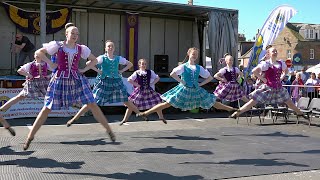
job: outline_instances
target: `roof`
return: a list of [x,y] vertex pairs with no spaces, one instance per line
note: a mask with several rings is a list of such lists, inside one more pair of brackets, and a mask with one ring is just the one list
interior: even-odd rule
[[[221,8],[202,6],[183,4],[163,2],[158,1],[144,0],[72,0],[68,1],[62,0],[46,0],[48,10],[56,8],[57,9],[62,7],[70,7],[89,10],[114,11],[112,12],[133,12],[145,14],[163,15],[176,17],[195,18],[199,18],[208,19],[208,13],[212,11],[220,11],[225,12],[238,13],[238,10]],[[8,1],[2,0],[2,2],[6,2],[14,5],[18,7],[29,6],[34,8],[34,5],[40,4],[39,1],[31,0],[12,0]]]
[[300,28],[305,25],[301,23],[287,23],[286,26],[299,41],[310,41],[305,39],[304,39],[300,33],[299,32]]

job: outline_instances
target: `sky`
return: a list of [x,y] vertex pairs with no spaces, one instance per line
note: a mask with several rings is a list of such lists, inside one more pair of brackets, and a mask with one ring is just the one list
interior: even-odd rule
[[[239,13],[239,24],[238,33],[245,34],[247,40],[252,40],[256,33],[258,29],[261,29],[264,23],[272,10],[281,5],[289,5],[297,10],[297,14],[290,19],[289,22],[296,23],[303,23],[320,24],[320,0],[193,0],[194,5],[215,7],[222,8],[233,9],[237,9]],[[187,4],[188,0],[161,0],[159,1],[186,4]]]

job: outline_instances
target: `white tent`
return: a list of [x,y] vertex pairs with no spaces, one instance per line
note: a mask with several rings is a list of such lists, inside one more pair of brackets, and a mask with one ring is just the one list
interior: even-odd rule
[[306,70],[306,72],[312,73],[312,72],[316,74],[316,75],[320,73],[320,64],[316,64],[318,65],[313,66]]

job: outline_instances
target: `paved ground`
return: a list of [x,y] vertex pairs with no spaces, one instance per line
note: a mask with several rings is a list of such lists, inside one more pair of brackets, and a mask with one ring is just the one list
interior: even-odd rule
[[[65,126],[66,118],[50,118],[40,130],[28,151],[22,151],[22,145],[29,130],[27,124],[31,124],[34,119],[21,119],[9,120],[17,132],[17,137],[11,137],[5,129],[0,129],[0,179],[99,179],[182,179],[240,179],[251,180],[282,179],[320,179],[320,127],[316,125],[309,127],[304,123],[297,125],[293,122],[285,124],[280,120],[274,125],[271,120],[266,120],[264,125],[259,125],[257,117],[253,119],[252,123],[248,126],[245,118],[241,118],[238,125],[235,120],[226,118],[227,114],[219,112],[214,112],[197,114],[183,113],[176,113],[165,116],[169,119],[167,126],[159,121],[142,122],[135,118],[127,125],[119,126],[118,122],[123,117],[118,115],[108,116],[117,137],[117,143],[111,143],[102,127],[94,121],[91,116],[83,117],[74,125],[68,128]],[[157,119],[153,115],[150,119]],[[317,119],[316,124],[320,124]]]

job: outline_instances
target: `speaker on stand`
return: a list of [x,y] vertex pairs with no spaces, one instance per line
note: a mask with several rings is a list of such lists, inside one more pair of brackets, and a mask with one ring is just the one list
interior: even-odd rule
[[154,69],[156,73],[168,73],[169,59],[168,55],[154,55]]

